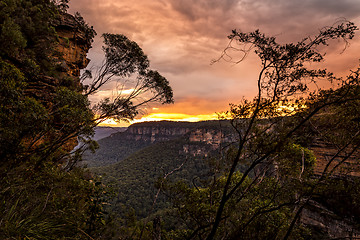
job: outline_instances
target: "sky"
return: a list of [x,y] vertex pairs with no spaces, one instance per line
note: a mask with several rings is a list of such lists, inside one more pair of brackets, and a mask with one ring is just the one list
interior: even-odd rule
[[[259,61],[254,54],[250,55],[241,63],[235,64],[224,61],[211,64],[212,60],[218,59],[229,42],[227,37],[233,29],[248,32],[258,29],[269,36],[274,36],[282,43],[300,41],[303,37],[316,35],[322,27],[331,25],[344,18],[360,26],[360,0],[199,0],[71,0],[69,13],[80,12],[86,21],[95,28],[98,34],[88,55],[91,60],[89,67],[99,66],[103,58],[101,33],[120,33],[125,35],[130,39],[138,43],[150,60],[150,68],[158,71],[169,81],[174,93],[175,103],[170,105],[153,104],[148,106],[138,117],[137,121],[152,120],[181,120],[196,121],[216,118],[216,112],[227,111],[230,103],[238,104],[243,98],[252,99],[256,93],[256,81],[260,66]],[[339,75],[347,75],[350,69],[354,69],[359,65],[360,33],[352,40],[346,51],[342,53],[344,46],[343,42],[333,42],[326,50],[325,67]],[[91,98],[94,103],[101,98],[114,94],[114,84],[108,84],[99,93]],[[114,123],[110,120],[106,123],[110,125]]]

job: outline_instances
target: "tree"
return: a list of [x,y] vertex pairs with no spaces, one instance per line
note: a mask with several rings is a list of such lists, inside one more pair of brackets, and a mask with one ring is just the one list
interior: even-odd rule
[[[351,22],[344,22],[338,25],[321,29],[318,35],[305,38],[297,43],[281,44],[277,42],[275,37],[268,37],[258,31],[245,33],[234,30],[229,37],[230,43],[223,53],[220,59],[231,59],[230,50],[236,50],[244,55],[237,63],[243,61],[252,50],[261,60],[261,68],[257,81],[257,95],[252,101],[244,100],[238,105],[232,104],[230,110],[224,114],[224,118],[229,118],[237,134],[238,140],[228,151],[226,159],[221,160],[224,165],[221,175],[215,174],[202,188],[185,190],[185,196],[170,188],[170,192],[176,193],[174,202],[180,202],[187,215],[183,218],[190,228],[186,231],[185,237],[203,239],[298,239],[302,237],[297,230],[302,227],[298,220],[303,209],[319,194],[321,188],[329,178],[345,173],[337,170],[359,150],[359,124],[353,124],[358,120],[360,99],[359,76],[359,68],[345,78],[337,78],[325,69],[313,69],[311,63],[322,63],[324,54],[319,51],[320,46],[327,46],[332,39],[343,39],[346,45],[358,28]],[[331,157],[325,160],[325,165],[320,172],[314,172],[314,157],[308,148],[314,140],[320,137],[337,149]],[[328,86],[338,86],[324,91],[315,87],[318,80],[328,81]],[[188,191],[200,194],[200,198],[189,195]],[[332,128],[326,125],[328,123],[338,127]],[[180,201],[176,200],[180,195]]]
[[[82,149],[72,152],[77,137],[85,139],[92,149],[96,144],[89,139],[94,132],[94,127],[106,117],[116,117],[120,119],[134,118],[140,105],[153,101],[172,102],[172,91],[167,80],[157,72],[148,69],[149,62],[136,43],[124,40],[125,45],[120,43],[125,37],[121,38],[116,35],[106,35],[106,66],[101,76],[107,78],[93,83],[88,89],[73,82],[74,78],[63,73],[57,64],[62,55],[55,49],[59,41],[56,30],[56,24],[66,11],[68,0],[53,1],[49,0],[5,0],[0,3],[0,158],[0,212],[0,238],[33,239],[91,239],[91,237],[105,237],[106,226],[104,209],[109,189],[87,171],[75,165],[81,158]],[[139,71],[137,91],[127,98],[117,97],[113,103],[106,99],[94,109],[101,115],[96,116],[87,97],[113,77],[127,77]],[[86,23],[78,13],[75,18],[79,30],[84,32],[90,45],[95,34],[94,29]],[[144,91],[154,94],[148,100],[136,102]],[[128,43],[136,50],[128,52]]]
[[[110,34],[108,33],[103,35],[105,45],[103,49],[105,53],[105,60],[103,64],[98,70],[94,79],[90,71],[85,72],[82,78],[83,81],[90,78],[92,79],[91,84],[84,87],[85,95],[90,95],[96,93],[102,86],[111,81],[117,81],[120,94],[115,96],[113,100],[109,98],[104,99],[101,103],[95,106],[94,111],[100,116],[96,119],[101,121],[107,118],[111,117],[117,120],[132,120],[138,113],[140,106],[157,101],[164,103],[173,103],[173,93],[168,81],[156,71],[149,69],[149,60],[137,43],[128,39],[126,36],[119,34]],[[131,90],[124,93],[122,93],[123,90]]]

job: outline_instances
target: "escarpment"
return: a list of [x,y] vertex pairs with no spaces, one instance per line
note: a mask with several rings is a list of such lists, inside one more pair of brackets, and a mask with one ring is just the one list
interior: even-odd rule
[[59,41],[57,45],[57,50],[61,55],[57,57],[58,61],[57,64],[58,68],[63,74],[73,78],[75,82],[79,83],[80,70],[86,67],[90,61],[87,57],[87,53],[91,47],[91,41],[82,27],[78,20],[73,16],[69,14],[61,14],[59,21],[55,23],[56,31],[59,37]]
[[49,75],[40,74],[35,76],[28,82],[27,93],[29,95],[44,102],[51,102],[51,98],[58,87],[63,86],[72,86],[80,90],[81,90],[80,77],[80,71],[86,67],[90,61],[87,57],[87,53],[91,47],[91,39],[86,34],[78,20],[73,16],[63,12],[53,24],[58,38],[54,40],[53,47],[53,53],[49,57],[53,62],[53,69]]
[[[68,89],[75,92],[81,93],[82,89],[82,85],[80,81],[80,70],[86,68],[90,60],[86,57],[91,45],[92,37],[87,34],[82,23],[75,17],[67,13],[62,13],[55,19],[52,24],[56,32],[52,39],[46,39],[52,43],[52,49],[51,53],[48,57],[50,65],[48,69],[32,76],[27,81],[25,94],[41,102],[49,112],[49,117],[55,116],[58,111],[55,98],[56,98],[60,89]],[[48,134],[38,139],[37,144],[34,144],[35,147],[43,142],[45,138],[55,139],[60,134],[64,133],[64,124],[69,124],[62,118],[53,117],[53,125],[57,133]],[[62,149],[66,152],[70,152],[77,144],[77,137],[75,136],[62,143]]]

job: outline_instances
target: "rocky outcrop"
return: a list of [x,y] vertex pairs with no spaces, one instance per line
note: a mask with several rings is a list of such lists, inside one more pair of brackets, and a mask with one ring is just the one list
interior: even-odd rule
[[58,65],[59,69],[67,75],[73,77],[75,81],[79,81],[80,70],[86,67],[90,60],[86,57],[88,52],[91,47],[91,40],[83,30],[82,26],[76,18],[69,14],[65,13],[61,15],[59,21],[55,25],[56,31],[59,37],[59,42],[57,46],[57,50],[61,55],[57,57],[58,61]]
[[351,220],[342,218],[338,215],[331,211],[327,208],[315,201],[310,201],[307,207],[303,209],[300,219],[303,224],[311,228],[315,232],[321,236],[328,236],[328,239],[360,239],[360,232]]
[[[46,108],[51,110],[53,106],[53,101],[56,91],[62,86],[74,89],[80,92],[82,89],[80,81],[80,70],[84,68],[88,65],[89,61],[86,56],[91,46],[91,39],[88,38],[82,27],[80,22],[72,15],[63,12],[53,24],[57,33],[57,39],[52,39],[54,42],[54,50],[51,56],[49,56],[55,69],[48,75],[41,74],[32,76],[31,81],[27,81],[26,94],[42,102]],[[62,145],[62,149],[67,152],[70,152],[78,144],[76,136],[67,141]],[[59,121],[55,123],[59,130],[63,127],[63,123]],[[34,147],[43,142],[42,138],[37,141]],[[54,136],[44,136],[43,138],[49,137],[51,138]]]
[[82,29],[81,25],[75,17],[66,13],[62,13],[57,21],[53,23],[57,33],[58,37],[55,41],[55,50],[52,56],[49,56],[53,59],[56,70],[56,76],[52,76],[40,75],[33,78],[31,82],[28,82],[28,86],[26,91],[28,95],[40,100],[46,103],[50,103],[53,95],[57,88],[62,85],[71,85],[76,87],[81,91],[80,76],[80,70],[86,67],[90,61],[86,56],[91,46],[91,39],[88,39],[87,35]]
[[177,122],[161,121],[159,122],[149,122],[133,124],[129,127],[124,136],[127,139],[131,141],[143,141],[149,144],[159,142],[163,142],[178,138],[183,138],[185,141],[183,148],[179,153],[181,155],[183,154],[192,156],[203,157],[208,157],[210,152],[223,149],[226,146],[236,141],[236,134],[228,127],[231,127],[222,121],[222,128],[219,121],[209,121],[192,123],[188,122]]
[[[210,124],[206,122],[199,122],[195,123],[185,122],[176,122],[160,121],[162,122],[140,123],[131,125],[126,132],[127,133],[126,138],[130,140],[143,141],[149,142],[151,143],[155,142],[168,141],[175,138],[184,137],[191,143],[195,143],[197,142],[207,144],[212,146],[212,149],[216,149],[223,143],[230,143],[235,141],[236,137],[234,133],[228,134],[229,130],[224,132],[222,128],[218,125]],[[184,149],[188,149],[185,146]]]
[[346,153],[346,151],[341,151],[333,145],[331,145],[320,139],[315,139],[312,144],[310,148],[313,152],[316,158],[316,163],[314,171],[316,175],[321,175],[326,167],[328,172],[334,169],[335,175],[354,176],[360,177],[360,167],[358,163],[359,155],[360,157],[360,152],[358,151],[354,153],[349,157],[348,156],[349,153]]
[[126,138],[138,141],[152,142],[168,141],[175,138],[180,137],[188,133],[191,129],[190,127],[175,127],[177,126],[169,127],[165,127],[160,125],[149,127],[151,126],[133,125],[128,128]]
[[[162,121],[156,122],[139,123],[131,125],[126,132],[127,133],[126,138],[130,140],[143,141],[151,143],[171,140],[186,135],[186,137],[190,143],[204,143],[210,145],[212,150],[219,148],[223,143],[224,146],[237,141],[237,136],[230,126],[222,123],[223,127],[220,127],[220,124],[214,124],[215,121],[194,123],[184,122],[177,122]],[[314,171],[316,175],[320,175],[324,170],[330,160],[333,162],[328,166],[332,169],[344,159],[346,158],[346,154],[337,154],[338,150],[337,148],[320,139],[315,139],[310,147],[317,159]],[[357,162],[359,154],[356,154],[351,157],[346,159],[341,168],[337,166],[335,173],[338,175],[360,176],[360,168]],[[194,149],[195,144],[191,145],[184,145],[184,152],[199,155],[207,155],[206,150]]]
[[236,141],[236,137],[235,133],[230,134],[226,134],[220,129],[203,128],[199,128],[194,130],[190,132],[189,141],[192,142],[204,142],[215,146],[219,146],[223,143],[231,143]]

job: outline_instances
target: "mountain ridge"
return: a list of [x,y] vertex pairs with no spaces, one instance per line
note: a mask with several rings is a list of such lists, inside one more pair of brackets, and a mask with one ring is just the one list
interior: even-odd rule
[[183,137],[185,137],[189,142],[183,146],[182,150],[185,154],[206,156],[208,155],[205,149],[198,148],[196,143],[203,143],[207,145],[211,151],[222,148],[224,144],[230,144],[236,140],[235,135],[228,121],[213,121],[191,122],[181,122],[160,121],[156,122],[149,122],[137,123],[130,126],[123,132],[114,133],[109,136],[98,141],[99,149],[93,154],[87,153],[85,154],[83,163],[90,167],[95,167],[104,166],[118,162],[124,159],[142,148],[143,148],[155,143],[164,142]]

